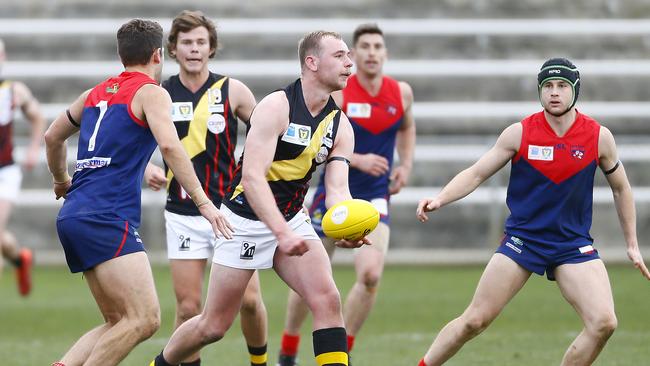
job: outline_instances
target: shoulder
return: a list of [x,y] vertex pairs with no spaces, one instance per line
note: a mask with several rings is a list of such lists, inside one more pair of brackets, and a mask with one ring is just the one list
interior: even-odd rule
[[523,126],[521,122],[517,122],[510,125],[503,130],[496,142],[504,147],[516,150],[518,149],[521,143],[523,132]]
[[33,98],[32,94],[29,88],[23,82],[17,81],[12,81],[11,84],[12,92],[14,93],[14,97],[18,106],[22,106]]
[[264,110],[266,112],[286,113],[288,115],[290,109],[289,104],[286,93],[281,90],[271,93],[263,98],[258,104],[254,112],[256,112],[260,110]]
[[400,91],[402,98],[405,103],[410,106],[413,102],[414,96],[412,87],[406,82],[402,81],[398,81],[398,83]]
[[150,101],[151,100],[167,102],[171,103],[171,98],[168,92],[161,86],[154,84],[150,83],[146,83],[141,86],[134,94],[134,100]]

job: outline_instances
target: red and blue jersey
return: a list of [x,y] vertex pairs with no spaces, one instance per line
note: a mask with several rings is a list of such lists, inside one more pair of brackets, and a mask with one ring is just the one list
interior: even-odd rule
[[[398,81],[387,76],[383,77],[379,93],[375,96],[370,95],[361,85],[356,75],[352,75],[348,80],[347,86],[343,91],[343,101],[342,108],[350,121],[354,132],[355,140],[354,152],[360,154],[372,153],[385,157],[392,168],[397,133],[402,123],[404,113],[401,92]],[[387,200],[389,196],[390,170],[384,175],[376,177],[355,168],[350,168],[349,175],[349,187],[352,197],[371,201],[375,199],[383,199]],[[315,200],[324,200],[324,170],[315,195]],[[382,217],[387,219],[387,213],[384,208]]]
[[13,89],[11,81],[4,80],[0,80],[0,168],[14,163],[13,156],[13,118],[15,106],[14,99]]
[[146,122],[137,118],[131,110],[131,102],[137,91],[144,85],[158,83],[146,75],[138,72],[123,72],[119,76],[110,78],[94,87],[86,99],[81,120],[76,167],[71,186],[64,204],[59,213],[59,218],[112,213],[138,227],[140,222],[141,200],[141,188],[144,170],[157,144]]
[[511,171],[506,203],[511,213],[505,224],[507,234],[551,246],[571,246],[580,247],[594,242],[589,233],[592,221],[593,188],[595,171],[598,165],[598,145],[600,126],[594,119],[578,112],[572,127],[561,137],[557,136],[548,123],[543,112],[539,112],[528,117],[521,122],[523,128],[520,148],[512,160]]

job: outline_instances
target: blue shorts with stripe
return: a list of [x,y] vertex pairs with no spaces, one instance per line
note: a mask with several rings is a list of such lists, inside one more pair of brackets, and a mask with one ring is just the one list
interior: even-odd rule
[[554,272],[555,268],[563,264],[580,263],[600,258],[597,251],[592,245],[588,243],[578,247],[572,245],[567,247],[561,244],[555,245],[549,245],[517,237],[506,232],[501,244],[495,252],[505,255],[510,258],[526,270],[542,275],[546,273],[547,278],[553,282],[555,279]]
[[136,228],[126,220],[110,213],[73,217],[57,219],[57,232],[65,253],[67,263],[71,273],[83,272],[111,259],[128,254],[145,250]]

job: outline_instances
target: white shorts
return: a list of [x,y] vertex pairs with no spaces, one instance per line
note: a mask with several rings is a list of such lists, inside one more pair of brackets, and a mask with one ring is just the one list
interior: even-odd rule
[[16,164],[13,164],[0,168],[0,199],[9,201],[15,203],[19,197],[21,181],[22,181],[22,172],[20,166]]
[[[220,209],[234,229],[233,239],[220,238],[216,245],[213,259],[214,263],[238,269],[267,269],[273,267],[273,260],[277,245],[277,240],[268,227],[261,221],[244,218],[231,211],[223,204]],[[309,217],[301,210],[288,223],[289,227],[297,234],[308,240],[321,240],[312,227]]]
[[211,225],[203,216],[192,216],[175,214],[165,210],[164,215],[166,223],[167,251],[168,259],[209,259],[213,254],[213,248],[217,241]]

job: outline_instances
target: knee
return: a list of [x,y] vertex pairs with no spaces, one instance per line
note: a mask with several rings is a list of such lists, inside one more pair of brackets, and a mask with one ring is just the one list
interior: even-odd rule
[[608,314],[604,314],[593,321],[587,327],[591,329],[594,334],[598,337],[602,339],[607,339],[613,334],[617,327],[618,323],[617,319],[615,314],[612,313]]
[[265,311],[264,305],[259,292],[249,293],[248,292],[244,295],[240,311],[241,315],[246,316],[254,316]]
[[223,338],[229,328],[230,324],[224,325],[217,322],[211,321],[207,321],[202,319],[199,324],[199,334],[201,342],[203,346],[216,342]]
[[341,302],[340,295],[337,289],[334,287],[324,291],[320,292],[311,298],[309,299],[305,299],[308,303],[314,317],[318,317],[327,314],[337,314],[337,315],[341,313]]
[[468,315],[461,316],[463,323],[462,332],[468,337],[472,338],[478,335],[482,332],[488,327],[491,322],[489,318],[479,314],[472,314]]
[[178,319],[180,323],[184,322],[197,315],[201,312],[201,304],[200,299],[184,299],[177,303],[177,307],[176,314]]
[[360,281],[361,283],[367,291],[372,292],[375,290],[379,283],[381,277],[381,273],[376,270],[368,270],[363,272],[360,276]]
[[154,335],[160,327],[161,322],[160,315],[160,311],[152,311],[142,316],[135,322],[133,332],[138,335],[138,336],[141,341],[149,338]]

